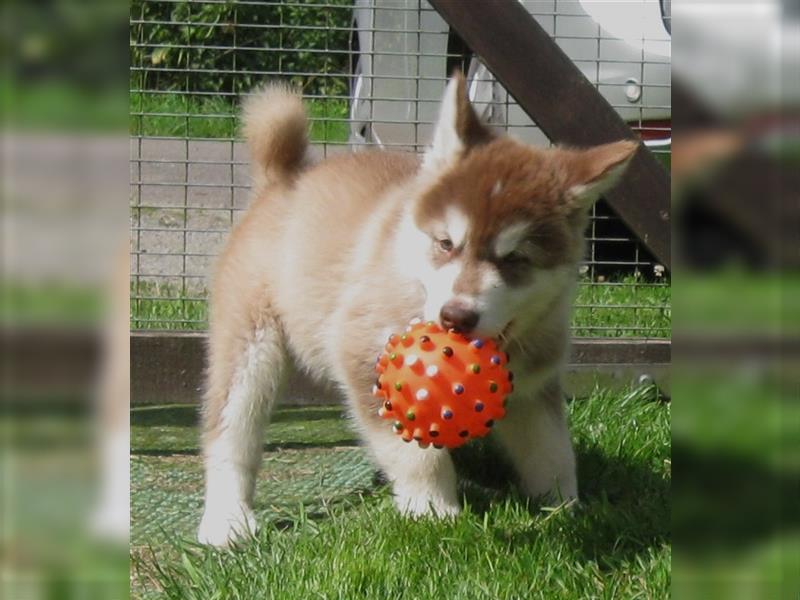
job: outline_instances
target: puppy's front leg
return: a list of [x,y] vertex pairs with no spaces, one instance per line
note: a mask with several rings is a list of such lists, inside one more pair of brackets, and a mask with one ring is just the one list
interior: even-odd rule
[[456,474],[450,454],[446,449],[420,448],[415,441],[405,442],[391,430],[390,424],[365,407],[374,405],[374,399],[362,397],[360,407],[356,412],[368,446],[375,461],[391,482],[395,503],[400,512],[409,516],[433,515],[442,517],[456,515],[461,510],[456,487]]
[[578,493],[575,460],[566,418],[564,402],[560,386],[556,380],[549,383],[530,397],[522,393],[509,402],[506,418],[496,424],[495,431],[510,457],[519,476],[523,491],[531,498],[544,497],[549,501],[564,502],[577,498]]

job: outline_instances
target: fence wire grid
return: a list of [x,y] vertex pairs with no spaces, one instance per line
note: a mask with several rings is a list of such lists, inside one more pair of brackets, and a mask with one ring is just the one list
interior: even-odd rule
[[[205,329],[207,277],[231,227],[238,221],[250,201],[250,167],[237,122],[240,101],[257,86],[273,80],[290,81],[301,89],[309,111],[313,149],[320,157],[375,146],[421,152],[429,141],[447,76],[457,65],[467,73],[470,97],[479,113],[490,124],[528,142],[548,146],[549,140],[427,2],[418,0],[233,1],[225,0],[132,0],[130,17],[131,327],[135,329]],[[521,0],[525,7],[667,166],[670,162],[670,69],[669,0],[634,0],[625,3],[584,0]],[[572,333],[578,337],[665,337],[670,335],[670,283],[664,269],[602,200],[594,206],[587,232],[588,252],[581,269]]]

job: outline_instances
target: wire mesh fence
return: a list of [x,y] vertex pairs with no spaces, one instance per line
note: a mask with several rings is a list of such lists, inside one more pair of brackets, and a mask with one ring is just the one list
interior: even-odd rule
[[[320,156],[375,146],[419,152],[429,141],[446,78],[455,66],[467,72],[470,99],[488,123],[528,142],[545,145],[550,142],[439,15],[423,0],[273,0],[132,0],[130,17],[131,263],[131,328],[205,329],[207,280],[212,264],[230,230],[248,206],[250,181],[247,153],[238,131],[238,105],[257,86],[271,80],[290,81],[302,90],[310,114],[313,151]],[[635,0],[625,3],[572,0],[523,0],[523,4],[611,104],[668,166],[670,134],[670,71],[669,0]],[[579,274],[580,283],[573,326],[575,336],[668,337],[670,329],[670,288],[667,273],[602,200],[594,206],[587,234],[588,252]]]

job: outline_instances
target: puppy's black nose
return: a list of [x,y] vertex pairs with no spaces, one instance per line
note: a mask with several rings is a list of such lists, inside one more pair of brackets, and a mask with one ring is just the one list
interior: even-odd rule
[[442,308],[440,314],[440,319],[442,326],[446,329],[453,329],[462,333],[468,333],[474,329],[478,322],[480,317],[479,313],[454,303],[447,303]]

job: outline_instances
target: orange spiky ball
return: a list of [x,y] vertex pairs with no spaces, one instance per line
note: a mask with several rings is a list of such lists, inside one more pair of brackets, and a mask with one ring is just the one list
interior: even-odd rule
[[468,338],[453,331],[446,331],[434,322],[422,323],[420,319],[414,319],[403,334],[392,334],[376,364],[376,370],[379,375],[372,394],[381,399],[380,416],[393,422],[393,429],[405,442],[417,441],[420,447],[457,448],[472,438],[485,436],[496,421],[505,415],[506,398],[513,388],[513,374],[506,369],[508,355],[498,349],[494,341]]

